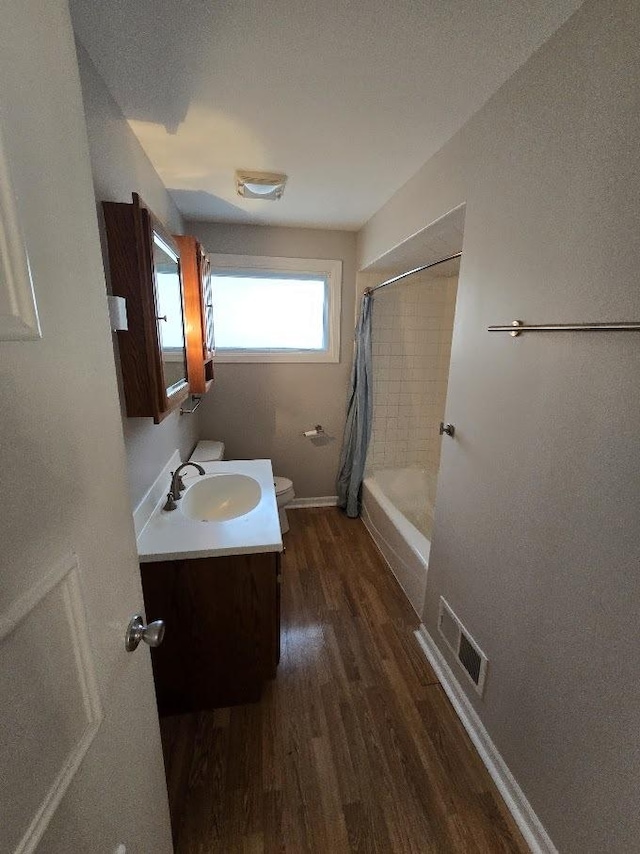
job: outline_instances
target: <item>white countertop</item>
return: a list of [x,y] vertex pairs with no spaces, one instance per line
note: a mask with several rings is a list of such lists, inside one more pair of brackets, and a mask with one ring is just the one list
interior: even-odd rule
[[[170,511],[162,510],[166,496],[154,507],[148,520],[142,527],[137,539],[139,557],[141,562],[184,559],[267,552],[281,552],[283,547],[270,460],[200,462],[207,475],[243,474],[253,478],[260,484],[262,494],[259,504],[245,515],[226,521],[196,521],[189,518],[182,512],[179,500],[177,509]],[[182,477],[187,488],[201,476],[191,467],[184,470]]]

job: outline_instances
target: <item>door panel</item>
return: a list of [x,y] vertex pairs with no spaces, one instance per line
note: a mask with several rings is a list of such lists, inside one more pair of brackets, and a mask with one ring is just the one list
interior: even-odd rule
[[11,788],[0,791],[0,814],[12,817],[0,826],[0,851],[11,851],[21,845],[24,850],[33,850],[41,837],[50,816],[62,798],[100,727],[102,710],[96,682],[93,656],[89,643],[78,579],[78,567],[74,556],[70,556],[21,597],[0,619],[0,696],[4,697],[2,725],[7,737],[4,741],[3,760],[7,768],[20,768]]
[[0,132],[12,189],[12,215],[19,226],[8,230],[22,245],[3,255],[26,253],[42,338],[0,341],[0,809],[0,851],[112,854],[124,843],[129,854],[151,851],[168,854],[172,849],[160,740],[148,648],[127,654],[123,645],[129,617],[141,610],[143,601],[127,484],[123,437],[85,126],[72,30],[65,0],[5,0],[0,33]]

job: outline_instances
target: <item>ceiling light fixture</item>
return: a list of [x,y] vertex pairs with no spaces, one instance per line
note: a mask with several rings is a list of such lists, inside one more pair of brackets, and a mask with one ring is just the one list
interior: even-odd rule
[[237,194],[246,199],[279,200],[282,197],[287,179],[287,175],[278,173],[249,172],[247,171],[239,170],[235,173]]

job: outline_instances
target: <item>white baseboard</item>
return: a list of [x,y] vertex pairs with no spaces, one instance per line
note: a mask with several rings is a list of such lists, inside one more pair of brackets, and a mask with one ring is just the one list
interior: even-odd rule
[[337,506],[338,496],[321,496],[319,497],[296,498],[287,505],[285,509],[298,509],[320,507]]
[[423,624],[414,633],[423,651],[467,732],[533,854],[558,854],[557,850],[521,789],[514,778],[444,657]]

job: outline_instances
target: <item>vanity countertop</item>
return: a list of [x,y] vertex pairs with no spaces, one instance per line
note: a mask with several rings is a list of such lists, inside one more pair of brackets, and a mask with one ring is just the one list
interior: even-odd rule
[[[177,510],[163,511],[164,499],[157,503],[146,522],[142,527],[137,539],[139,558],[141,562],[148,562],[282,551],[283,547],[274,486],[271,460],[239,460],[201,463],[206,475],[218,475],[241,474],[251,477],[259,483],[261,490],[261,497],[257,506],[244,515],[224,521],[196,521],[187,517],[178,503]],[[186,468],[183,473],[184,484],[187,489],[197,481],[200,476],[194,468]]]

